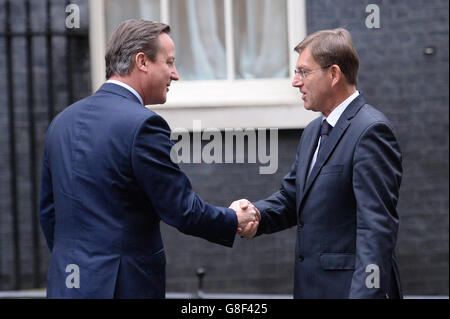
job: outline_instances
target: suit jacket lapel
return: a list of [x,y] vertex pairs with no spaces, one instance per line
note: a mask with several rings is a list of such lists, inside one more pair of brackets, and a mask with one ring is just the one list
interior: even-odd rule
[[[308,137],[305,134],[304,139],[306,145],[304,149],[299,150],[300,154],[299,155],[300,162],[298,168],[299,166],[299,176],[300,194],[302,194],[305,186],[306,180],[308,174],[311,161],[318,143],[320,132],[321,116],[312,123],[311,132]],[[306,156],[302,156],[303,153]]]
[[331,153],[338,143],[341,138],[351,122],[347,121],[338,126],[338,123],[342,121],[339,120],[319,152],[315,164],[307,181],[303,194],[305,195],[315,180],[322,167],[331,154]]
[[305,186],[302,193],[302,197],[299,203],[300,207],[301,202],[306,195],[309,190],[317,177],[321,169],[330,156],[332,152],[338,144],[345,132],[348,128],[351,122],[351,120],[356,114],[362,106],[366,103],[364,98],[360,95],[352,101],[341,116],[333,129],[319,153],[315,164],[313,168]]

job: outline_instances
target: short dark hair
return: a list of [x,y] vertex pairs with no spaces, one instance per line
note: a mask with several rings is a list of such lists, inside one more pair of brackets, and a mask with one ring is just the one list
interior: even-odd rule
[[299,53],[307,48],[309,49],[313,58],[323,67],[335,64],[339,66],[346,79],[349,84],[356,85],[359,66],[359,58],[353,44],[351,36],[349,31],[343,28],[338,28],[336,29],[318,31],[308,36],[295,47],[294,50]]
[[137,53],[142,52],[152,61],[155,61],[159,48],[159,43],[158,38],[161,33],[170,33],[170,26],[166,24],[151,21],[130,19],[123,22],[115,29],[107,44],[105,57],[106,67],[106,80],[114,75],[119,75],[124,76],[130,74],[134,66],[134,59]]

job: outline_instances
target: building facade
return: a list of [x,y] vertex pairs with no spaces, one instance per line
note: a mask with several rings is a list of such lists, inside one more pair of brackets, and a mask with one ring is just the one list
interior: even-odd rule
[[[196,119],[202,120],[202,127],[217,127],[222,134],[227,127],[243,127],[278,128],[277,170],[272,174],[260,174],[261,163],[252,163],[247,154],[243,163],[194,163],[180,163],[200,197],[215,205],[228,206],[236,199],[247,198],[252,201],[263,198],[278,190],[283,177],[291,167],[303,128],[314,116],[303,110],[300,101],[291,96],[290,78],[296,56],[292,49],[304,35],[322,29],[345,27],[351,32],[360,60],[358,88],[370,103],[384,112],[393,124],[403,155],[404,172],[398,207],[400,222],[397,253],[405,295],[448,295],[449,251],[449,35],[448,0],[374,1],[347,0],[338,2],[329,0],[299,1],[278,0],[279,7],[273,8],[273,27],[281,38],[283,49],[274,53],[279,46],[243,47],[241,43],[263,43],[274,39],[254,36],[250,27],[263,23],[268,9],[259,7],[232,8],[233,1],[216,0],[214,9],[218,29],[208,28],[223,46],[222,51],[213,53],[241,67],[230,68],[207,56],[212,72],[189,69],[199,49],[191,48],[179,32],[192,18],[202,22],[201,15],[193,15],[199,8],[189,8],[185,1],[169,1],[169,8],[161,7],[159,1],[135,1],[126,8],[118,1],[104,0],[99,16],[89,17],[95,9],[87,0],[71,1],[56,0],[12,1],[0,0],[0,144],[0,261],[0,289],[5,290],[44,287],[49,253],[37,222],[37,206],[44,135],[50,119],[72,102],[89,94],[101,78],[97,60],[103,44],[91,43],[97,30],[107,37],[116,21],[129,17],[158,18],[171,24],[176,45],[184,49],[177,52],[182,80],[179,87],[171,88],[167,107],[154,107],[175,127],[192,128]],[[295,228],[249,240],[236,238],[235,247],[228,249],[182,233],[162,223],[167,260],[167,292],[193,292],[198,288],[197,269],[204,268],[203,291],[213,293],[291,294],[293,287]],[[76,11],[66,10],[71,3],[79,8],[79,28],[67,29],[67,18]],[[264,56],[260,66],[269,65],[263,72],[244,63],[245,55]],[[229,79],[245,87],[250,97],[223,81]],[[289,98],[274,90],[278,85],[285,85]],[[227,19],[236,22],[233,31],[227,29]],[[224,90],[237,99],[232,101],[220,93]],[[178,88],[181,93],[171,103],[170,97]],[[233,118],[252,118],[232,125]],[[190,90],[197,90],[199,98],[186,94]],[[252,25],[248,21],[252,14],[258,17]],[[170,3],[179,5],[176,11],[171,11]],[[240,17],[238,13],[245,9],[248,15]],[[282,29],[276,22],[287,21]],[[193,139],[194,133],[183,133]]]

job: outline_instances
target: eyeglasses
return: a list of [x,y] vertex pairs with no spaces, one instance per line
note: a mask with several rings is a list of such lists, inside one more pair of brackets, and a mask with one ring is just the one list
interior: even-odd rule
[[294,69],[294,73],[295,75],[299,75],[300,79],[305,79],[309,74],[314,72],[320,70],[326,69],[332,66],[332,64],[330,65],[316,69],[312,70],[308,70],[301,68],[296,68]]

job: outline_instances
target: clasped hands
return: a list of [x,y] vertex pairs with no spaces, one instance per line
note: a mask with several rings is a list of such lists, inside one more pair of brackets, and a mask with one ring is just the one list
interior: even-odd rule
[[242,236],[246,238],[250,238],[254,237],[257,231],[261,217],[260,213],[256,207],[249,201],[245,199],[242,199],[235,201],[231,204],[229,208],[233,209],[236,213],[238,220],[238,224],[237,233]]

